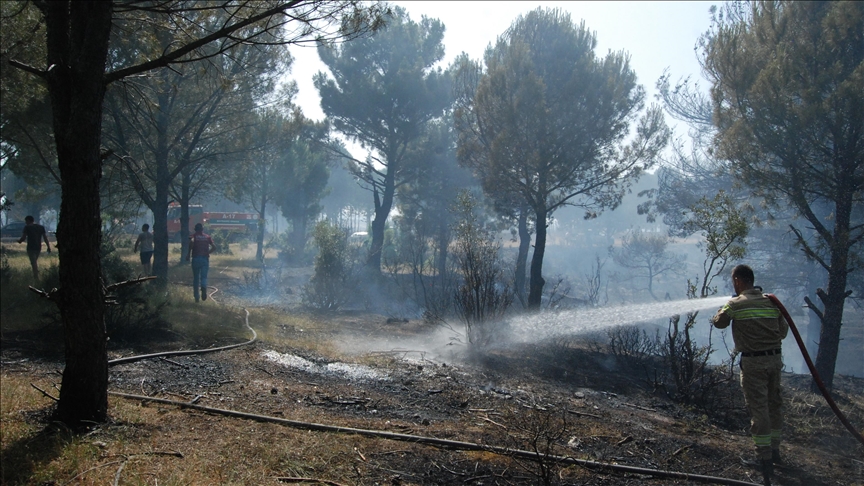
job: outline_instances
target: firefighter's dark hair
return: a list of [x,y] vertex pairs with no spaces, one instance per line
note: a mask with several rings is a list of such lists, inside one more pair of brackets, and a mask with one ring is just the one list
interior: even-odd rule
[[754,272],[749,266],[745,265],[738,265],[732,269],[732,279],[736,278],[740,280],[745,283],[752,285],[755,280]]
[[201,223],[197,223],[194,228],[194,229],[196,232],[203,231],[203,226]]

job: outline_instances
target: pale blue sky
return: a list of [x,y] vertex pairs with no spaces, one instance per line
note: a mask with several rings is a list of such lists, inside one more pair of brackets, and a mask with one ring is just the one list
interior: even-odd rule
[[[661,2],[657,1],[629,2],[616,1],[612,2],[487,2],[414,1],[410,2],[392,2],[405,8],[413,20],[419,20],[423,15],[440,19],[445,25],[445,58],[442,64],[447,65],[463,50],[475,59],[481,58],[486,46],[504,32],[518,16],[539,7],[557,7],[569,12],[575,23],[585,19],[587,27],[597,33],[598,41],[597,54],[602,55],[611,50],[623,50],[631,54],[631,65],[653,101],[655,83],[666,68],[670,69],[674,81],[683,76],[700,77],[700,68],[694,50],[698,37],[709,28],[711,2]],[[292,47],[296,61],[291,77],[296,80],[300,91],[296,100],[307,116],[316,119],[323,118],[317,94],[311,80],[315,72],[326,68],[318,59],[314,48]]]

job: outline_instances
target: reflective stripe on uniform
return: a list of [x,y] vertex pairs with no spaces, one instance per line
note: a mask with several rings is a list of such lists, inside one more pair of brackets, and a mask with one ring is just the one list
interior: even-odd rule
[[753,435],[752,438],[756,447],[771,447],[771,435]]
[[752,308],[748,309],[745,309],[729,312],[732,319],[737,321],[749,319],[778,318],[780,314],[779,309],[775,308]]

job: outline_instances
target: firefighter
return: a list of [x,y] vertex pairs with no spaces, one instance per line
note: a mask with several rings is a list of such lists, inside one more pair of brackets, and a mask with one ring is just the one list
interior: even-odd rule
[[714,326],[723,330],[732,324],[732,334],[736,351],[741,353],[740,368],[740,379],[746,406],[751,416],[751,435],[755,445],[765,486],[770,484],[774,464],[781,463],[779,449],[783,421],[780,379],[782,366],[781,343],[788,333],[789,326],[778,308],[762,292],[762,288],[754,286],[754,272],[748,265],[737,265],[732,272],[733,285],[736,295],[716,313],[712,320]]

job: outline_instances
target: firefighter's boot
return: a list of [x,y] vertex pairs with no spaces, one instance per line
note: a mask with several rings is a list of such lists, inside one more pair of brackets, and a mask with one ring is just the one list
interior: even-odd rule
[[205,287],[201,287],[201,296],[202,300],[207,300],[207,288]]
[[761,470],[763,477],[763,486],[771,486],[771,478],[773,475],[773,464],[772,459],[761,459]]
[[774,465],[782,465],[783,463],[782,457],[781,457],[779,449],[772,449],[772,456],[771,460]]

